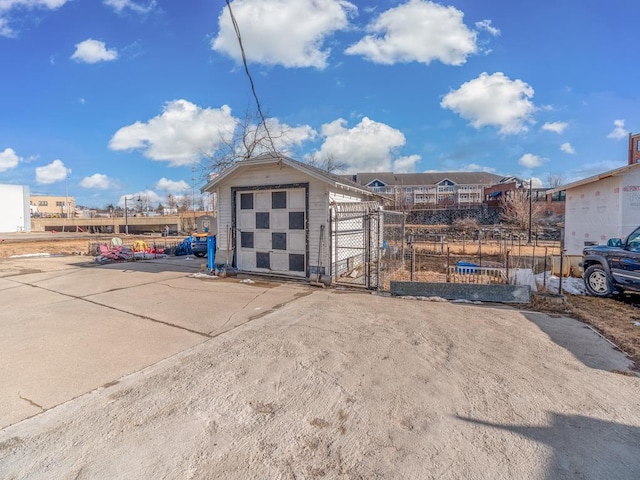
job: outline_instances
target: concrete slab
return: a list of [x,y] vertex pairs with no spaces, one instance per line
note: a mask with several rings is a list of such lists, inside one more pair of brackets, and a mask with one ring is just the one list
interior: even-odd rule
[[507,303],[528,304],[531,300],[531,290],[529,285],[475,284],[447,283],[409,282],[391,281],[391,295],[410,296],[440,297],[451,300],[463,300]]
[[207,340],[213,335],[229,330],[312,291],[307,286],[262,282],[243,284],[238,278],[216,279],[202,279],[190,276],[200,269],[201,260],[180,258],[176,260],[143,262],[103,266],[57,262],[43,266],[45,270],[33,273],[34,259],[23,259],[12,264],[15,273],[0,279],[0,349],[2,356],[0,373],[0,428],[16,422],[79,396]]
[[86,297],[92,301],[116,309],[126,308],[129,312],[143,316],[148,316],[165,323],[211,335],[215,335],[231,329],[278,306],[310,293],[310,289],[306,286],[290,284],[284,285],[267,282],[259,282],[252,284],[241,283],[237,278],[222,279],[218,278],[206,279],[187,277],[180,277],[128,288],[124,298],[122,289]]
[[152,272],[146,271],[138,272],[134,270],[124,269],[81,268],[79,269],[68,270],[66,274],[62,275],[58,272],[49,272],[29,274],[13,277],[13,281],[36,286],[45,289],[74,297],[83,297],[113,290],[120,290],[185,275],[181,272],[165,271]]
[[5,426],[52,407],[206,340],[204,336],[143,319],[139,317],[33,287],[23,286],[0,292],[3,308],[0,324],[0,349],[2,356],[0,367],[0,405],[0,426]]

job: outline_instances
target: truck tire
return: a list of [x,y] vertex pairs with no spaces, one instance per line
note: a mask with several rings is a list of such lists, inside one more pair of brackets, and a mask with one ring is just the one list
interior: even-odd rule
[[600,264],[595,264],[590,266],[585,270],[584,281],[586,289],[590,295],[603,298],[610,297],[613,295],[613,290],[611,282],[607,273]]

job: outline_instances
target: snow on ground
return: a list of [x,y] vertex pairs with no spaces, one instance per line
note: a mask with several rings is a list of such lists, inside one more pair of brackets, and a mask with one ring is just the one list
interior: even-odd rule
[[[535,275],[536,282],[540,290],[546,290],[552,293],[559,293],[559,287],[560,279],[558,276],[552,275],[550,271],[548,271]],[[565,293],[577,295],[586,295],[587,293],[585,289],[583,278],[567,277],[562,277],[562,293]],[[544,285],[546,277],[546,287]]]

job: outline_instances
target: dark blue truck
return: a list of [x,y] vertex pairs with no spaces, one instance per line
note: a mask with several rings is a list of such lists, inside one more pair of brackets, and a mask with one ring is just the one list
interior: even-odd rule
[[584,248],[581,265],[583,269],[583,277],[586,289],[590,295],[601,297],[608,297],[621,294],[625,291],[631,291],[640,292],[640,227],[638,227],[624,240],[617,238],[612,238],[604,245],[588,246]]

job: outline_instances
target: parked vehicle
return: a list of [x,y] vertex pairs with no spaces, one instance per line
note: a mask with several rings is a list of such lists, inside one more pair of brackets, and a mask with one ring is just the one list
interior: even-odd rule
[[209,235],[206,231],[203,233],[194,233],[191,238],[192,238],[191,243],[191,249],[193,254],[198,257],[203,257],[207,255],[207,239]]
[[583,277],[586,289],[590,295],[601,297],[608,297],[621,294],[625,291],[640,291],[640,227],[638,227],[624,240],[617,238],[608,239],[607,245],[586,246],[583,251],[583,259],[580,265],[584,272]]

